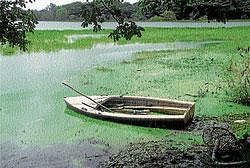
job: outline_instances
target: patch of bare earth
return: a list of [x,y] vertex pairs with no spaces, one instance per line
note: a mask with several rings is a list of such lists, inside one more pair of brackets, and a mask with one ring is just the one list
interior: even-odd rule
[[[118,153],[111,156],[107,162],[101,163],[100,167],[113,167],[117,168],[128,167],[152,168],[156,167],[159,168],[163,168],[173,167],[182,168],[186,167],[191,168],[204,167],[202,168],[217,167],[228,167],[247,168],[250,160],[250,144],[245,140],[239,140],[239,143],[243,143],[245,147],[244,152],[244,160],[248,161],[248,163],[236,165],[225,165],[227,166],[220,165],[212,160],[212,152],[211,148],[205,145],[194,145],[186,149],[181,149],[172,145],[174,144],[173,140],[167,139],[157,141],[152,141],[136,143],[132,143],[128,145],[124,148]],[[216,126],[220,128],[226,129],[230,126],[225,122],[219,122],[215,120],[198,118],[195,118],[188,128],[181,132],[191,132],[202,135],[203,130],[207,128]],[[239,155],[235,156],[233,151],[226,156],[231,158],[228,163],[238,161],[243,158],[239,158]]]
[[139,167],[144,168],[151,167],[174,167],[172,166],[179,167],[205,167],[205,164],[201,161],[204,157],[206,153],[204,146],[198,146],[194,148],[184,151],[178,149],[165,144],[169,142],[163,141],[151,141],[147,142],[132,144],[128,145],[125,149],[121,151],[117,154],[110,157],[109,161],[103,164],[104,167]]

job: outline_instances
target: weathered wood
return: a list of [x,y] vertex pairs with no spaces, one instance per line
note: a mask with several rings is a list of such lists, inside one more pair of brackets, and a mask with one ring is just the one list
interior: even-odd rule
[[112,108],[112,111],[120,113],[130,114],[137,115],[146,115],[151,111],[149,110],[136,110],[132,109],[120,108]]
[[82,96],[83,96],[95,103],[105,109],[111,112],[113,112],[108,108],[106,107],[94,100],[88,96],[78,91],[68,84],[64,82],[61,83],[69,88]]
[[[164,127],[167,125],[171,125],[171,127],[182,127],[192,120],[194,111],[194,102],[188,102],[178,101],[166,99],[147,97],[126,96],[122,97],[118,96],[91,96],[89,97],[99,104],[94,103],[84,96],[79,96],[77,97],[65,97],[64,99],[68,107],[80,113],[94,118],[113,121],[132,124],[149,126],[152,127]],[[106,111],[98,104],[107,106],[113,112]],[[154,112],[158,112],[162,111],[161,114],[154,115],[149,113],[150,111]],[[141,104],[145,104],[148,106],[141,106]],[[139,105],[135,106],[138,101]],[[143,109],[142,113],[138,112]],[[102,108],[104,111],[101,111]],[[158,106],[163,105],[165,106]]]
[[149,106],[151,107],[145,106],[124,106],[125,109],[145,109],[149,110],[153,112],[156,112],[163,113],[176,115],[174,114],[183,114],[188,110],[184,108],[165,107],[155,106]]

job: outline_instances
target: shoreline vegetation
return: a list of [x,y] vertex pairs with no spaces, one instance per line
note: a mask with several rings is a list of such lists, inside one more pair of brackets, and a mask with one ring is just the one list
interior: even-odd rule
[[[197,18],[202,17],[199,20],[205,19],[205,13],[199,12],[198,16],[190,11],[194,11],[194,9],[199,7],[199,4],[197,0],[185,1],[176,0],[169,2],[160,2],[156,1],[155,6],[161,4],[161,7],[154,9],[154,6],[149,6],[147,0],[144,5],[139,2],[133,3],[127,2],[123,2],[119,4],[119,9],[125,17],[131,19],[135,21],[139,21],[162,20],[166,21],[185,20],[192,20],[193,18]],[[67,4],[58,6],[56,4],[50,3],[45,9],[39,10],[33,10],[33,12],[39,20],[48,21],[54,20],[61,21],[82,21],[82,17],[85,8],[90,10],[87,12],[91,12],[92,8],[89,7],[93,3],[78,2],[75,2]],[[240,1],[236,3],[237,5],[230,1],[223,3],[223,6],[227,5],[230,9],[230,12],[227,13],[227,17],[233,19],[249,19],[249,2]],[[102,18],[106,21],[115,21],[110,14],[103,12]],[[158,16],[155,16],[150,12],[154,10],[158,10]],[[210,4],[210,2],[204,2],[200,2],[203,7]],[[213,5],[216,5],[216,1],[215,1]],[[115,3],[114,6],[118,7]]]
[[[86,71],[83,70],[80,76],[70,78],[69,82],[73,84],[78,82],[82,83],[81,92],[90,95],[121,95],[125,93],[127,95],[152,96],[194,101],[196,102],[195,121],[192,123],[194,127],[193,131],[185,131],[167,130],[168,134],[163,137],[169,141],[171,145],[179,149],[185,150],[189,147],[202,144],[201,131],[208,126],[218,125],[228,126],[240,139],[245,134],[250,132],[250,107],[242,104],[233,102],[233,97],[230,91],[233,89],[228,85],[232,71],[228,70],[232,60],[237,60],[241,57],[237,49],[249,47],[250,35],[250,27],[233,27],[231,28],[146,28],[141,38],[134,38],[130,41],[121,40],[116,44],[139,43],[161,43],[187,41],[191,42],[206,41],[222,41],[222,43],[216,44],[207,44],[195,49],[184,49],[168,51],[140,52],[134,55],[134,59],[107,66],[98,66]],[[89,48],[98,43],[113,43],[112,39],[106,37],[78,39],[72,43],[67,43],[67,36],[79,34],[93,34],[93,30],[36,30],[33,34],[29,33],[28,38],[31,42],[28,48],[30,52],[54,52],[63,49],[78,49]],[[3,55],[12,55],[19,52],[16,48],[1,47],[0,50]],[[66,114],[81,118],[81,116],[70,110],[67,110]],[[103,30],[98,34],[109,34],[109,30]],[[236,120],[245,120],[245,123],[237,123]],[[250,58],[249,53],[245,56]]]
[[[91,30],[35,30],[34,33],[27,33],[27,40],[31,41],[28,47],[28,52],[53,52],[58,51],[62,49],[81,49],[90,48],[94,45],[100,43],[113,43],[113,40],[107,37],[112,30],[106,29],[99,32],[95,33]],[[219,28],[145,28],[141,38],[134,37],[129,41],[122,39],[115,43],[120,44],[145,43],[164,43],[168,42],[189,41],[220,41],[229,41],[235,33],[237,40],[241,38],[239,34],[241,33],[246,36],[250,29],[247,25],[246,27],[241,27]],[[100,34],[102,35],[106,34],[107,35],[99,38],[90,38],[92,37],[77,40],[73,43],[68,43],[68,36],[73,35],[80,35],[82,34],[92,34],[96,35]],[[0,54],[6,56],[10,56],[15,54],[21,52],[17,47],[13,48],[8,46],[9,45],[5,45],[0,47]]]
[[[230,73],[228,69],[231,63],[230,61],[240,59],[240,55],[237,49],[239,47],[248,47],[250,39],[247,35],[250,31],[249,27],[245,28],[241,28],[229,28],[225,29],[221,28],[195,29],[149,29],[145,32],[151,32],[140,39],[144,42],[173,42],[178,39],[180,41],[213,41],[218,40],[224,42],[217,44],[207,44],[200,48],[192,49],[185,49],[170,51],[141,52],[134,55],[134,59],[117,64],[105,67],[101,66],[83,73],[81,79],[72,79],[72,82],[79,80],[84,84],[81,90],[85,93],[94,95],[105,94],[118,94],[136,95],[147,96],[164,97],[183,100],[196,101],[196,110],[195,115],[198,117],[203,117],[217,120],[221,122],[229,123],[231,129],[240,137],[245,133],[249,132],[250,124],[249,106],[240,104],[234,103],[232,99],[232,95],[229,94],[232,89],[228,85]],[[242,119],[248,121],[244,124],[234,123],[234,120],[239,120]],[[161,39],[159,34],[162,30],[165,39]],[[148,37],[151,33],[154,37]],[[131,42],[138,42],[137,39]],[[112,85],[116,82],[116,86]],[[146,40],[151,38],[151,41]]]
[[[82,83],[95,83],[91,85],[84,86],[83,91],[84,92],[91,95],[100,94],[124,94],[124,86],[121,85],[126,83],[126,90],[127,94],[147,96],[147,95],[189,100],[195,100],[197,103],[196,115],[213,117],[224,116],[232,114],[241,114],[248,111],[250,107],[230,102],[230,98],[227,94],[227,77],[229,73],[227,70],[231,60],[239,58],[238,47],[245,47],[249,46],[249,41],[250,27],[235,27],[231,28],[146,28],[146,30],[141,38],[134,38],[130,41],[121,40],[116,44],[139,43],[161,43],[185,41],[223,41],[223,44],[208,44],[201,48],[170,51],[142,52],[135,55],[133,61],[124,61],[117,65],[112,65],[109,67],[103,67],[94,69],[88,72],[83,72],[84,79],[76,79],[83,80]],[[78,49],[89,48],[98,43],[112,43],[113,41],[107,37],[79,39],[72,43],[67,43],[67,36],[78,34],[93,34],[92,30],[64,30],[60,31],[54,30],[37,30],[32,34],[28,34],[28,40],[32,41],[28,48],[30,52],[51,52],[58,51],[62,49]],[[1,49],[4,54],[11,55],[17,51],[11,48],[6,47]],[[97,34],[108,34],[110,30],[103,30]],[[243,133],[246,127],[240,128],[239,135]],[[120,83],[115,87],[110,88],[113,83]],[[135,69],[141,69],[140,73]]]
[[[217,44],[209,44],[199,48],[193,49],[184,49],[172,51],[166,51],[140,52],[134,55],[134,59],[109,66],[100,66],[82,73],[81,78],[71,79],[70,84],[76,80],[83,84],[80,90],[88,94],[96,95],[103,94],[134,95],[160,97],[192,101],[196,101],[196,107],[195,118],[187,130],[182,131],[168,130],[169,134],[162,138],[162,141],[151,141],[147,142],[131,143],[109,159],[104,166],[109,167],[129,166],[134,167],[151,165],[152,166],[164,166],[169,165],[184,166],[188,163],[190,167],[207,166],[202,163],[207,161],[211,167],[212,161],[208,161],[209,153],[204,146],[201,136],[203,129],[216,126],[230,129],[240,140],[244,135],[250,133],[250,107],[246,105],[240,104],[233,102],[231,92],[234,88],[230,87],[228,83],[231,73],[228,69],[232,60],[238,60],[241,58],[237,47],[248,47],[250,38],[246,35],[250,33],[250,27],[239,28],[226,28],[175,29],[149,29],[145,32],[150,32],[146,36],[154,35],[155,36],[141,38],[143,42],[186,41],[210,41],[218,40],[224,42]],[[236,122],[244,120],[243,123]],[[134,38],[134,42],[138,42]],[[146,40],[151,38],[151,41]],[[250,60],[250,55],[247,56]]]
[[[204,20],[202,17],[201,19],[195,20],[185,20],[187,19],[179,20],[170,20],[168,21],[164,20],[160,20],[159,22],[192,22],[190,23],[195,22],[203,22],[208,23],[208,21],[205,17]],[[38,20],[38,22],[63,22],[61,23],[66,22],[81,22],[78,20],[68,20],[64,21],[52,20],[47,20],[49,21],[43,20]],[[250,19],[230,19],[225,23],[230,22],[250,22]],[[158,21],[150,20],[135,20],[135,22],[158,22]],[[108,22],[116,22],[114,21],[106,21],[103,23]],[[217,21],[209,21],[212,22],[218,23]]]
[[[6,167],[45,167],[57,166],[74,167],[198,167],[246,167],[250,162],[250,0],[181,0],[161,1],[141,0],[135,3],[114,0],[75,2],[58,6],[52,3],[42,10],[29,10],[25,5],[36,0],[22,1],[5,0],[0,2],[1,10],[1,38],[0,47],[1,87],[0,102],[1,130],[0,147],[3,152],[0,163]],[[134,96],[153,97],[192,102],[193,119],[183,128],[177,128],[179,123],[174,121],[170,123],[177,126],[161,128],[154,124],[155,128],[132,125],[128,120],[128,124],[124,124],[91,118],[75,111],[66,106],[63,97],[77,95],[61,84],[69,83],[72,87],[76,88],[78,94],[92,96],[99,95]],[[156,109],[153,114],[158,114]]]

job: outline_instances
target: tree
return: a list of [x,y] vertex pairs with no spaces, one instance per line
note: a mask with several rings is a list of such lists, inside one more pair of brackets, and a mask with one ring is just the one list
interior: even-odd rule
[[199,18],[207,15],[208,21],[215,20],[219,21],[217,22],[222,22],[226,23],[226,20],[230,18],[232,15],[230,14],[237,9],[237,5],[239,4],[241,0],[204,0],[196,2],[193,5],[193,18]]
[[[250,0],[139,0],[139,3],[131,5],[121,0],[93,0],[84,3],[80,2],[76,2],[68,5],[65,5],[60,8],[53,4],[50,4],[48,10],[39,11],[35,11],[37,14],[41,13],[40,17],[44,20],[49,20],[57,18],[78,20],[78,19],[82,18],[82,26],[86,27],[93,24],[93,30],[97,31],[101,30],[101,23],[107,20],[113,20],[118,23],[117,27],[110,33],[109,37],[113,38],[114,41],[124,38],[129,41],[134,36],[141,37],[144,30],[144,28],[137,25],[134,21],[135,16],[150,18],[155,16],[166,17],[166,14],[174,16],[178,19],[187,19],[191,18],[196,19],[207,15],[208,21],[215,20],[225,22],[228,18],[232,18],[238,15],[249,18],[249,8]],[[36,18],[30,10],[23,10],[28,0],[0,0],[0,24],[1,28],[0,33],[0,40],[1,44],[9,44],[12,46],[18,46],[25,51],[28,42],[26,39],[26,33],[34,30],[36,22]],[[31,3],[35,0],[29,0]]]
[[[26,38],[26,33],[29,32],[33,32],[34,28],[35,28],[35,24],[37,24],[36,18],[33,14],[31,10],[26,10],[22,9],[25,8],[27,2],[24,0],[1,0],[0,3],[0,41],[1,45],[8,43],[11,47],[17,46],[21,47],[19,48],[25,51],[27,49],[27,45],[29,42]],[[35,0],[29,0],[30,4],[31,3]]]
[[50,15],[51,15],[50,17],[53,21],[56,17],[56,8],[57,6],[55,4],[51,3],[45,8],[46,12],[47,10]]
[[113,32],[110,33],[109,37],[113,38],[115,42],[121,38],[126,38],[124,39],[129,40],[134,36],[140,37],[142,36],[141,32],[144,31],[144,28],[137,26],[135,22],[131,20],[131,15],[127,15],[128,11],[123,8],[121,8],[123,1],[124,0],[94,0],[91,2],[85,3],[82,8],[82,12],[83,22],[81,26],[86,27],[93,24],[93,31],[97,31],[101,30],[101,24],[105,19],[106,18],[111,16],[118,24],[116,28]]
[[250,0],[242,0],[239,2],[238,9],[241,14],[241,18],[250,18]]
[[68,19],[68,13],[66,9],[67,8],[59,7],[56,11],[56,20],[60,20],[60,21]]
[[[214,20],[225,23],[228,18],[230,18],[230,12],[235,11],[237,6],[241,0],[139,0],[139,4],[140,8],[146,17],[150,18],[154,16],[159,16],[164,17],[164,11],[173,11],[177,19],[187,18],[191,15],[194,20],[207,15],[208,21]],[[129,41],[133,36],[141,37],[141,32],[145,30],[141,27],[136,25],[135,21],[132,21],[130,15],[126,15],[124,10],[121,7],[124,2],[121,0],[94,0],[86,3],[83,6],[82,14],[83,20],[82,26],[85,27],[92,24],[94,25],[93,30],[97,31],[101,30],[101,24],[107,16],[112,16],[113,18],[118,24],[117,28],[108,36],[115,40],[119,40],[120,38],[124,38]]]

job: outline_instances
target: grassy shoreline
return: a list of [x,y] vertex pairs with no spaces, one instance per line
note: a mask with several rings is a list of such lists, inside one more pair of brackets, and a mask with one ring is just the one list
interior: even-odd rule
[[[69,79],[70,83],[82,83],[81,91],[89,95],[112,94],[116,95],[120,94],[150,96],[163,97],[176,99],[196,101],[196,116],[212,118],[216,118],[221,121],[230,122],[231,128],[239,137],[246,132],[250,132],[250,116],[244,114],[250,111],[250,107],[230,102],[230,98],[226,93],[227,88],[226,81],[228,74],[227,69],[231,58],[237,59],[240,56],[236,48],[249,46],[250,36],[250,27],[235,27],[233,28],[146,28],[142,38],[134,38],[130,41],[121,40],[117,44],[138,43],[161,43],[185,41],[224,41],[220,44],[211,44],[195,49],[186,49],[171,51],[143,52],[135,54],[134,59],[130,61],[124,61],[121,63],[104,67],[100,67],[87,71],[83,71],[79,79],[79,76]],[[29,48],[29,52],[39,52],[43,51],[47,52],[56,51],[63,49],[76,49],[89,48],[98,43],[109,43],[113,40],[106,37],[81,39],[71,44],[67,43],[67,36],[75,34],[93,34],[92,30],[72,30],[54,31],[37,30],[32,34],[28,34],[28,38],[31,42]],[[189,143],[201,143],[201,137],[195,133],[186,133],[180,132],[172,134],[175,131],[168,130],[169,138],[178,139],[182,142],[186,142],[191,136],[194,140]],[[18,50],[8,48],[0,49],[1,52],[11,55]],[[247,120],[247,124],[236,124],[232,121],[237,119],[243,119]],[[98,33],[107,35],[110,30],[105,30]],[[69,114],[81,118],[70,110]],[[228,120],[226,117],[236,115]]]
[[[250,33],[250,27],[233,27],[231,28],[144,28],[146,29],[141,38],[134,37],[131,41],[121,40],[117,42],[118,44],[137,43],[160,43],[182,41],[213,41],[217,40],[226,41],[230,41],[235,40],[239,44],[248,42],[244,40],[240,42],[241,39],[248,39],[246,35]],[[111,43],[114,41],[107,37],[111,30],[103,30],[97,33],[95,33],[91,30],[35,30],[34,33],[28,33],[26,38],[30,41],[30,45],[28,47],[28,52],[49,52],[58,51],[62,49],[79,49],[90,48],[94,45],[100,43]],[[78,34],[107,34],[108,35],[103,37],[97,38],[88,38],[80,39],[72,43],[68,43],[67,36]],[[13,55],[18,52],[20,52],[18,48],[13,48],[6,46],[2,46],[0,49],[0,53],[3,55]]]
[[[238,47],[246,47],[249,45],[250,37],[246,35],[250,33],[250,27],[246,28],[228,28],[184,29],[165,29],[159,28],[151,29],[147,29],[144,35],[141,39],[134,38],[130,43],[134,43],[139,41],[144,42],[153,42],[194,41],[210,41],[219,40],[224,42],[220,44],[211,44],[195,49],[185,49],[173,51],[143,52],[135,54],[134,59],[130,61],[124,61],[121,63],[105,67],[102,66],[82,73],[82,78],[77,77],[77,79],[72,78],[69,82],[73,83],[76,81],[84,84],[80,89],[85,93],[92,95],[107,94],[120,94],[163,97],[184,100],[196,101],[196,116],[212,119],[222,122],[229,123],[231,129],[240,137],[245,133],[250,131],[250,107],[243,105],[231,102],[230,97],[226,92],[231,89],[227,86],[228,73],[227,69],[231,59],[239,59]],[[242,119],[248,122],[244,124],[237,124],[232,121]],[[185,137],[196,137],[197,135],[191,133],[186,135],[181,133]],[[125,41],[118,42],[122,44],[128,43]]]

